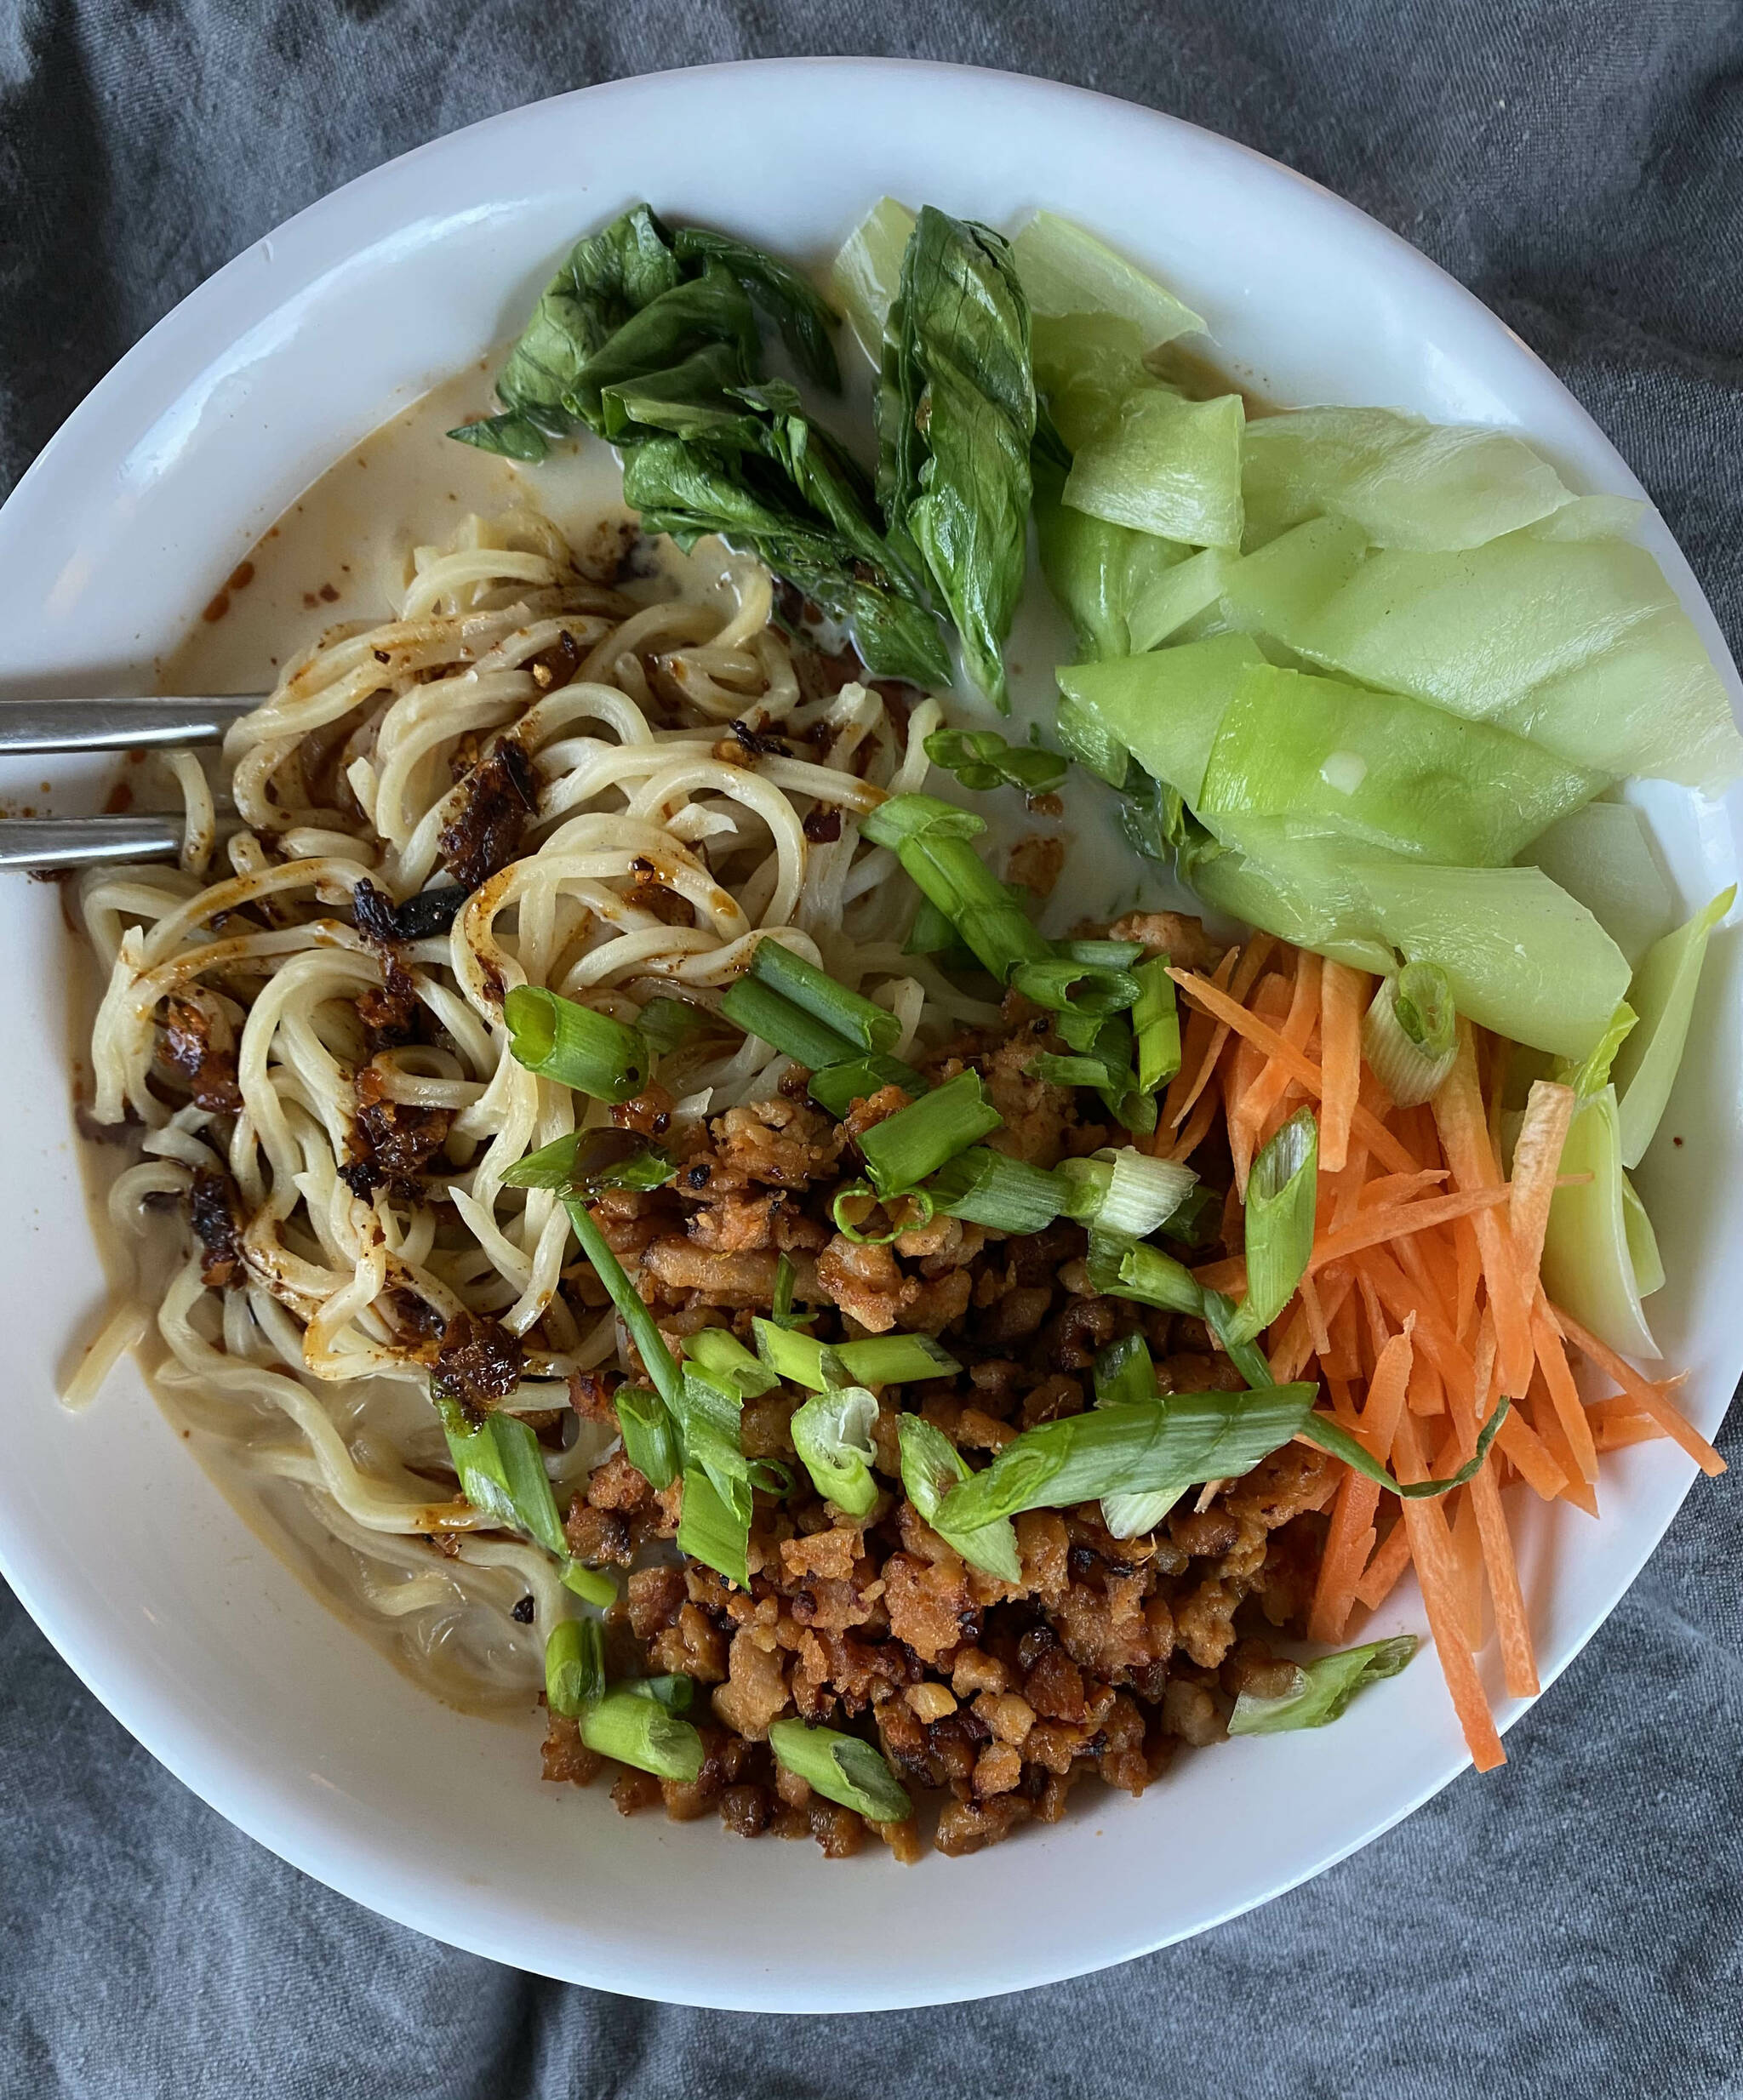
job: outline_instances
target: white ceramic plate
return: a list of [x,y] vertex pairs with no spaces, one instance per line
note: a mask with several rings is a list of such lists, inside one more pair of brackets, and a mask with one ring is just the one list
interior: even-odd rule
[[[14,984],[41,988],[0,1010],[10,1123],[0,1246],[9,1330],[8,1464],[0,1472],[0,1561],[27,1606],[96,1695],[185,1783],[268,1847],[356,1899],[442,1939],[551,1975],[652,1997],[746,2009],[863,2010],[976,1996],[1055,1980],[1150,1950],[1267,1899],[1382,1832],[1460,1771],[1465,1756],[1432,1657],[1365,1696],[1334,1730],[1236,1743],[1186,1759],[1140,1802],[1086,1785],[1067,1820],[967,1861],[822,1863],[814,1849],[616,1816],[603,1792],[542,1787],[531,1735],[431,1703],[325,1611],[232,1513],[157,1411],[131,1367],[77,1419],[54,1401],[56,1371],[90,1327],[102,1287],[77,1181],[68,1103],[64,936],[56,890],[16,881],[0,891]],[[784,62],[624,81],[504,116],[415,152],[329,197],[237,259],[152,330],[75,413],[0,513],[0,572],[8,580],[6,683],[46,676],[70,692],[139,689],[259,533],[321,469],[407,400],[509,334],[573,236],[637,197],[795,253],[823,255],[883,191],[1005,224],[1044,203],[1117,240],[1207,316],[1221,354],[1276,401],[1376,402],[1525,430],[1579,488],[1640,494],[1622,461],[1549,372],[1469,294],[1378,225],[1280,167],[1174,120],[1035,80],[886,62]],[[1696,1420],[1713,1429],[1737,1380],[1743,1333],[1719,1286],[1743,1258],[1735,941],[1720,937],[1666,1130],[1645,1175],[1672,1281],[1652,1310]],[[1690,1483],[1689,1463],[1661,1443],[1606,1459],[1601,1525],[1567,1511],[1528,1529],[1523,1557],[1546,1680],[1564,1668],[1641,1567]],[[1650,813],[1686,901],[1735,876],[1739,810],[1654,789]],[[1683,562],[1656,520],[1649,537],[1735,686],[1716,626]],[[40,763],[0,788],[31,801]]]

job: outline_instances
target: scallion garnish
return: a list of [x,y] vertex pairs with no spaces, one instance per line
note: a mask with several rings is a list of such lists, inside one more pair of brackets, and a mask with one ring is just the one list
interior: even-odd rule
[[1064,1213],[1095,1231],[1136,1240],[1146,1238],[1167,1224],[1197,1183],[1197,1173],[1183,1163],[1156,1158],[1129,1147],[1104,1148],[1090,1156],[1064,1160],[1057,1172],[1066,1188]]
[[565,1618],[551,1629],[546,1643],[545,1666],[547,1704],[552,1712],[570,1718],[579,1718],[589,1702],[602,1697],[606,1687],[602,1627],[598,1619]]
[[1196,1317],[1205,1317],[1206,1292],[1183,1265],[1156,1247],[1138,1244],[1120,1235],[1091,1231],[1086,1263],[1088,1278],[1097,1294],[1117,1296]]
[[677,1428],[662,1397],[649,1388],[623,1384],[613,1396],[625,1453],[629,1462],[657,1492],[668,1487],[680,1471],[680,1454]]
[[1238,1695],[1226,1726],[1231,1736],[1273,1733],[1325,1726],[1339,1718],[1364,1686],[1398,1675],[1410,1661],[1419,1644],[1414,1635],[1403,1635],[1342,1651],[1293,1667],[1292,1681],[1287,1691],[1265,1698],[1243,1691]]
[[751,975],[862,1050],[882,1054],[892,1051],[902,1031],[896,1014],[843,985],[780,941],[768,938],[758,941],[751,959]]
[[721,1011],[734,1024],[813,1071],[855,1059],[859,1046],[757,978],[746,976],[737,980],[723,997]]
[[1061,939],[1054,944],[1060,958],[1096,970],[1129,970],[1144,954],[1141,944],[1104,939]]
[[1180,1069],[1181,1056],[1180,1033],[1174,983],[1168,975],[1169,959],[1163,955],[1138,966],[1133,972],[1140,990],[1130,1016],[1136,1044],[1138,1087],[1152,1094],[1172,1079]]
[[504,1019],[510,1033],[510,1051],[518,1063],[542,1077],[611,1104],[621,1103],[644,1090],[650,1069],[648,1045],[639,1032],[607,1014],[578,1004],[542,987],[523,985],[509,991],[504,1005]]
[[922,1075],[894,1058],[869,1054],[813,1070],[809,1087],[811,1098],[837,1121],[847,1116],[855,1102],[869,1099],[887,1086],[895,1085],[913,1097],[926,1092],[929,1085]]
[[655,1702],[671,1714],[680,1715],[689,1711],[694,1700],[694,1679],[684,1674],[664,1674],[622,1681],[614,1689],[626,1695],[644,1698]]
[[1304,1107],[1285,1121],[1253,1160],[1247,1186],[1245,1215],[1246,1296],[1239,1304],[1231,1331],[1237,1340],[1251,1341],[1276,1319],[1295,1293],[1312,1253],[1317,1184],[1318,1144],[1317,1122],[1311,1110]]
[[1397,977],[1382,979],[1362,1024],[1362,1052],[1376,1078],[1397,1106],[1413,1106],[1431,1099],[1450,1073],[1456,1059],[1456,1018],[1449,980],[1438,966],[1426,962],[1409,964]]
[[603,1610],[609,1608],[617,1599],[618,1589],[615,1578],[604,1570],[591,1567],[571,1558],[563,1566],[560,1578],[564,1586],[584,1601]]
[[1012,987],[1038,1006],[1057,1013],[1099,1020],[1134,1006],[1140,990],[1135,975],[1124,969],[1057,958],[1018,964],[1011,974]]
[[1225,1202],[1224,1194],[1201,1183],[1192,1189],[1165,1224],[1165,1236],[1174,1242],[1196,1249],[1209,1246],[1220,1239]]
[[906,1821],[914,1812],[912,1801],[881,1753],[862,1738],[791,1718],[770,1723],[768,1739],[779,1765],[800,1778],[826,1799],[853,1810],[876,1823]]
[[768,1367],[729,1330],[720,1327],[702,1327],[684,1339],[685,1359],[717,1384],[735,1393],[741,1401],[769,1392],[779,1380]]
[[1054,791],[1065,782],[1067,760],[1043,748],[1013,746],[994,731],[963,733],[946,729],[934,732],[924,739],[924,750],[931,762],[953,774],[965,789],[984,792],[1006,784],[1031,796]]
[[642,1007],[636,1024],[654,1056],[667,1055],[702,1030],[713,1019],[708,1009],[690,1001],[656,996]]
[[671,1712],[656,1698],[621,1686],[588,1703],[578,1718],[582,1743],[597,1754],[665,1779],[689,1783],[696,1779],[704,1760],[705,1746],[695,1726]]
[[783,1379],[821,1392],[830,1384],[825,1358],[831,1354],[838,1359],[849,1381],[874,1388],[952,1376],[962,1370],[961,1364],[930,1336],[900,1332],[870,1337],[828,1347],[815,1338],[759,1317],[752,1321],[757,1350],[763,1362]]
[[[888,1230],[881,1234],[867,1234],[860,1229],[866,1215],[880,1200],[870,1184],[862,1180],[847,1184],[838,1189],[831,1201],[831,1218],[837,1231],[855,1245],[889,1245],[908,1231],[920,1229],[931,1221],[934,1207],[926,1189],[916,1189],[890,1201],[912,1209],[912,1215],[904,1215],[899,1222],[891,1218]],[[848,1213],[860,1206],[864,1206],[858,1218]]]
[[580,1197],[566,1197],[564,1206],[582,1253],[606,1289],[659,1395],[676,1416],[683,1400],[683,1377],[651,1314]]
[[587,1196],[607,1189],[644,1192],[666,1184],[677,1171],[675,1163],[661,1149],[650,1145],[632,1132],[609,1127],[573,1132],[523,1156],[506,1172],[502,1178],[506,1186],[542,1189]]
[[830,1386],[801,1406],[791,1420],[793,1446],[819,1493],[850,1517],[866,1516],[877,1501],[877,1489],[871,1469],[876,1455],[871,1432],[879,1413],[876,1395],[861,1385]]
[[952,923],[976,958],[1003,984],[1020,962],[1053,960],[1051,948],[969,843],[986,827],[980,819],[925,796],[900,796],[886,802],[861,822],[862,836],[895,850],[911,879]]
[[921,1191],[943,1213],[1014,1235],[1026,1235],[1041,1230],[1058,1216],[1064,1206],[1066,1188],[1059,1175],[982,1146],[973,1146],[946,1162]]
[[750,1588],[746,1555],[753,1506],[749,1474],[722,1489],[700,1464],[687,1465],[683,1475],[683,1495],[677,1541],[680,1551],[704,1562],[745,1589]]
[[884,1197],[912,1189],[954,1156],[1001,1126],[1003,1120],[986,1096],[980,1074],[966,1070],[859,1135],[857,1142],[874,1187]]
[[972,1477],[964,1461],[940,1429],[920,1415],[905,1412],[897,1418],[904,1492],[920,1516],[969,1564],[1015,1586],[1022,1580],[1015,1532],[1009,1519],[992,1521],[970,1531],[959,1531],[945,1524],[941,1512],[946,1497],[962,1482]]
[[1144,1496],[1168,1506],[1192,1484],[1243,1474],[1304,1428],[1318,1391],[1316,1385],[1302,1383],[1243,1391],[1175,1395],[1103,1407],[1026,1429],[1003,1448],[989,1466],[949,1492],[940,1512],[953,1532],[963,1532],[1034,1507],[1065,1507],[1113,1496]]
[[[1154,1095],[1140,1091],[1131,1061],[1132,1037],[1124,1013],[1117,1013],[1101,1021],[1086,1047],[1068,1055],[1041,1052],[1025,1067],[1029,1075],[1047,1084],[1093,1087],[1108,1110],[1127,1129],[1143,1135],[1154,1129],[1157,1113]],[[1093,1016],[1061,1015],[1058,1025],[1067,1041],[1085,1043]]]
[[813,1323],[817,1316],[816,1313],[794,1313],[793,1304],[797,1278],[796,1268],[789,1255],[782,1252],[778,1258],[769,1321],[779,1328],[800,1328]]
[[432,1384],[431,1397],[441,1418],[450,1454],[465,1499],[498,1526],[527,1534],[548,1552],[566,1557],[567,1544],[536,1434],[521,1418],[497,1409],[474,1424],[457,1401]]
[[1152,1400],[1157,1391],[1155,1369],[1147,1344],[1142,1334],[1134,1333],[1109,1343],[1096,1353],[1092,1374],[1096,1405],[1107,1406]]
[[1301,1432],[1310,1441],[1392,1493],[1404,1498],[1437,1498],[1468,1482],[1479,1472],[1490,1447],[1511,1409],[1512,1401],[1504,1395],[1479,1431],[1472,1456],[1452,1475],[1410,1483],[1399,1482],[1353,1435],[1329,1416],[1317,1413],[1310,1416]]

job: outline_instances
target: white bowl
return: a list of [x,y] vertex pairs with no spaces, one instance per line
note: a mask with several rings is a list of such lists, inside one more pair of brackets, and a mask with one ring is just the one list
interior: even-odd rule
[[[128,1365],[81,1418],[55,1405],[56,1374],[94,1322],[102,1286],[79,1187],[69,1111],[66,937],[55,889],[16,882],[0,890],[15,993],[0,1014],[0,1053],[13,1101],[0,1246],[12,1337],[8,1464],[0,1470],[0,1564],[71,1667],[140,1741],[209,1803],[287,1859],[361,1902],[443,1940],[550,1975],[656,1998],[744,2009],[821,2011],[912,2006],[1041,1984],[1156,1949],[1286,1890],[1386,1829],[1460,1772],[1465,1755],[1432,1657],[1366,1696],[1332,1730],[1237,1743],[1186,1758],[1142,1800],[1083,1789],[1069,1818],[969,1860],[825,1864],[813,1849],[616,1815],[604,1793],[542,1786],[531,1731],[460,1716],[426,1698],[321,1606],[211,1487]],[[500,117],[380,168],[291,220],[228,265],[157,326],[77,410],[0,512],[11,683],[49,678],[67,691],[139,690],[259,533],[321,469],[407,400],[509,334],[573,236],[637,197],[796,253],[823,255],[883,191],[1004,224],[1044,203],[1117,239],[1207,316],[1220,354],[1274,400],[1372,402],[1522,428],[1579,488],[1641,494],[1617,454],[1544,366],[1468,294],[1393,235],[1291,172],[1184,123],[1076,90],[975,71],[880,62],[784,61],[622,81]],[[1718,1285],[1743,1257],[1735,941],[1719,939],[1677,1097],[1645,1178],[1672,1280],[1653,1313],[1695,1420],[1714,1429],[1743,1365],[1743,1331]],[[1565,1668],[1645,1561],[1690,1483],[1689,1462],[1662,1443],[1606,1458],[1599,1525],[1562,1506],[1525,1524],[1523,1559],[1546,1681]],[[1655,787],[1643,797],[1686,902],[1735,877],[1739,810]],[[1716,625],[1683,559],[1655,518],[1647,536],[1735,687]],[[25,801],[51,768],[33,761],[0,788]]]

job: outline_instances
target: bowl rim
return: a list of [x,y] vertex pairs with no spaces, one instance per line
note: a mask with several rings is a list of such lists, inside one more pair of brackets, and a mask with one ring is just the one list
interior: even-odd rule
[[[1329,190],[1249,146],[1170,115],[1092,90],[1009,71],[920,60],[824,57],[741,60],[626,77],[523,105],[431,140],[328,192],[240,252],[173,307],[103,377],[55,431],[11,491],[0,517],[29,509],[63,472],[85,465],[100,426],[125,397],[129,428],[143,432],[240,340],[357,251],[357,210],[410,169],[494,132],[509,133],[531,111],[658,100],[673,83],[728,82],[750,72],[800,88],[822,73],[893,85],[923,76],[988,84],[1027,102],[1099,113],[1243,167],[1249,180],[1306,190],[1379,260],[1443,302],[1450,299],[1509,340],[1517,356],[1506,386],[1529,421],[1534,397],[1580,426],[1626,494],[1644,493],[1596,423],[1537,356],[1472,293],[1401,237]],[[51,1556],[0,1524],[0,1570],[71,1669],[138,1740],[197,1795],[278,1856],[358,1902],[426,1934],[451,1882],[357,1856],[330,1819],[246,1770],[214,1758],[197,1723],[54,1589]],[[1002,1981],[940,1977],[927,1996],[877,1986],[827,2008],[782,1984],[740,1983],[723,1996],[718,1983],[700,1977],[694,1989],[603,1953],[580,1979],[598,1987],[689,2004],[784,2011],[885,2009],[1036,1987],[1149,1953],[1300,1886],[1393,1827],[1464,1770],[1467,1758],[1428,1755],[1420,1787],[1386,1818],[1272,1883],[1263,1894],[1237,1893],[1224,1909],[1121,1952],[1054,1950]],[[518,1966],[535,1966],[510,1924],[458,1911],[439,1930],[443,1942]],[[1690,1475],[1649,1536],[1637,1534],[1638,1555],[1622,1584],[1597,1603],[1564,1654],[1545,1671],[1545,1692],[1584,1646],[1656,1546],[1695,1476]],[[1735,692],[1735,673],[1704,596],[1674,545],[1654,547]],[[1505,1729],[1528,1703],[1508,1701],[1499,1716]]]

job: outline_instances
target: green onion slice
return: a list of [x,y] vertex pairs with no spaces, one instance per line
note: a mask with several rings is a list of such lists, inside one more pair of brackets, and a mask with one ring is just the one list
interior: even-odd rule
[[1194,1249],[1212,1246],[1220,1238],[1225,1199],[1223,1194],[1201,1183],[1191,1191],[1168,1220],[1164,1230],[1166,1238]]
[[1232,1330],[1239,1340],[1252,1341],[1282,1312],[1299,1286],[1312,1253],[1317,1186],[1318,1144],[1317,1123],[1311,1110],[1302,1107],[1284,1123],[1253,1160],[1246,1190],[1245,1241],[1247,1290]]
[[579,1718],[582,1742],[594,1752],[662,1778],[687,1783],[695,1781],[704,1760],[704,1742],[694,1726],[668,1710],[658,1699],[620,1686],[609,1691],[586,1706]]
[[929,1084],[919,1072],[894,1058],[876,1055],[854,1059],[813,1071],[808,1089],[813,1099],[837,1121],[847,1116],[856,1102],[868,1099],[887,1086],[896,1085],[912,1097],[926,1093]]
[[710,1010],[691,1001],[657,996],[643,1006],[636,1024],[654,1056],[667,1055],[711,1024],[714,1018]]
[[694,1703],[695,1686],[693,1678],[683,1674],[666,1674],[622,1681],[614,1689],[630,1696],[640,1697],[656,1702],[668,1713],[676,1715],[688,1712]]
[[932,1220],[934,1207],[928,1190],[918,1188],[891,1200],[891,1203],[913,1207],[915,1215],[903,1217],[899,1223],[892,1218],[888,1230],[880,1234],[868,1234],[860,1230],[860,1222],[847,1216],[843,1207],[877,1204],[880,1200],[870,1184],[861,1180],[845,1184],[837,1190],[831,1202],[831,1217],[836,1230],[853,1243],[860,1245],[889,1245],[906,1232],[921,1229]]
[[503,1174],[505,1186],[551,1190],[566,1194],[591,1196],[606,1189],[646,1192],[671,1181],[677,1168],[668,1155],[628,1130],[602,1127],[570,1133],[523,1156]]
[[648,1045],[638,1031],[604,1013],[578,1004],[542,987],[522,985],[509,992],[504,1004],[504,1019],[510,1033],[510,1051],[518,1063],[539,1076],[611,1104],[621,1103],[643,1091],[648,1084],[650,1065]]
[[562,1569],[560,1579],[570,1591],[602,1610],[607,1609],[618,1599],[618,1586],[614,1578],[605,1571],[588,1566],[570,1558]]
[[863,1517],[873,1508],[878,1492],[871,1469],[875,1456],[871,1433],[878,1414],[877,1398],[866,1388],[852,1384],[830,1387],[807,1401],[791,1418],[791,1429],[794,1446],[819,1494],[851,1517]]
[[523,1419],[499,1410],[486,1414],[481,1422],[472,1424],[458,1402],[432,1383],[431,1397],[441,1418],[450,1454],[465,1499],[498,1526],[529,1535],[548,1552],[567,1557],[567,1543],[536,1434]]
[[669,1408],[677,1412],[683,1397],[682,1375],[651,1314],[581,1201],[573,1197],[565,1199],[564,1207],[582,1252],[607,1290],[652,1381]]
[[1014,988],[1037,1005],[1052,1011],[1081,1017],[1101,1019],[1133,1007],[1140,994],[1138,980],[1130,971],[1062,959],[1018,963],[1009,979]]
[[816,1313],[794,1313],[793,1298],[797,1276],[796,1268],[788,1254],[782,1253],[778,1258],[769,1320],[774,1326],[784,1328],[797,1328],[811,1324],[817,1316]]
[[1230,1736],[1266,1734],[1324,1726],[1340,1718],[1358,1692],[1369,1685],[1398,1675],[1410,1662],[1419,1644],[1415,1635],[1404,1635],[1354,1647],[1294,1666],[1293,1683],[1285,1693],[1261,1698],[1243,1691],[1237,1698],[1227,1726]]
[[1129,1147],[1104,1148],[1090,1156],[1065,1160],[1058,1171],[1067,1189],[1065,1213],[1094,1230],[1143,1240],[1168,1223],[1198,1182],[1196,1172],[1180,1162],[1158,1159]]
[[597,1618],[561,1620],[551,1630],[546,1643],[545,1664],[547,1704],[552,1712],[570,1718],[579,1718],[589,1702],[600,1698],[606,1689],[602,1625]]
[[890,797],[860,820],[860,836],[876,844],[896,849],[919,837],[972,839],[986,830],[984,819],[924,794],[913,793]]
[[1242,1475],[1295,1435],[1307,1420],[1318,1389],[1301,1383],[1243,1391],[1174,1395],[1098,1407],[1024,1431],[1003,1449],[991,1464],[946,1495],[941,1512],[952,1530],[965,1531],[1031,1508],[1063,1507],[1122,1494],[1174,1498],[1196,1482]]
[[967,1070],[860,1134],[858,1144],[873,1185],[882,1197],[912,1189],[950,1159],[1002,1125],[1002,1118],[987,1097],[980,1074]]
[[722,1489],[700,1465],[687,1465],[683,1476],[683,1496],[677,1542],[680,1551],[708,1565],[744,1589],[751,1587],[746,1557],[754,1504],[748,1474]]
[[[1397,977],[1382,979],[1362,1024],[1362,1052],[1374,1076],[1397,1105],[1411,1106],[1431,1099],[1444,1081],[1456,1059],[1455,1021],[1450,992],[1443,973],[1433,964],[1414,963]],[[1406,979],[1413,980],[1409,992],[1404,989]]]
[[723,1327],[704,1327],[687,1337],[684,1342],[685,1359],[717,1384],[735,1393],[741,1401],[766,1394],[779,1382],[774,1373],[733,1333]]
[[977,1144],[949,1160],[922,1189],[938,1212],[1016,1236],[1039,1232],[1061,1213],[1067,1190],[1060,1175]]
[[1063,939],[1054,944],[1059,957],[1097,970],[1129,970],[1144,954],[1142,944],[1104,939]]
[[613,1397],[626,1458],[657,1492],[669,1487],[681,1470],[679,1442],[676,1426],[662,1397],[651,1389],[635,1385],[620,1386]]
[[1328,1415],[1310,1414],[1300,1432],[1308,1441],[1392,1493],[1405,1498],[1436,1498],[1468,1483],[1480,1469],[1512,1404],[1504,1395],[1479,1431],[1473,1455],[1453,1475],[1413,1483],[1400,1482],[1346,1429]]
[[1123,1236],[1091,1230],[1086,1264],[1089,1278],[1097,1293],[1120,1297],[1199,1318],[1208,1318],[1206,1301],[1209,1295],[1181,1263],[1155,1247],[1136,1244]]
[[730,1021],[813,1071],[855,1059],[859,1046],[759,978],[747,976],[736,981],[723,997],[721,1011]]
[[1106,1406],[1153,1400],[1157,1393],[1157,1375],[1147,1344],[1141,1333],[1133,1333],[1106,1344],[1094,1357],[1092,1374],[1096,1405]]
[[1003,1581],[1020,1586],[1022,1579],[1015,1532],[1009,1519],[997,1519],[966,1532],[946,1523],[942,1514],[946,1497],[963,1482],[974,1477],[961,1456],[940,1429],[918,1414],[904,1413],[897,1419],[903,1487],[907,1498],[922,1518],[968,1563]]
[[876,1823],[906,1821],[915,1812],[912,1800],[882,1755],[862,1738],[791,1718],[771,1723],[768,1740],[780,1766],[807,1781],[823,1797],[851,1809]]
[[930,1336],[896,1332],[827,1346],[814,1338],[760,1317],[752,1321],[757,1350],[763,1362],[780,1378],[814,1391],[824,1391],[830,1384],[826,1359],[833,1356],[843,1367],[848,1382],[873,1387],[934,1379],[960,1372],[961,1364]]
[[862,836],[897,850],[904,868],[927,899],[944,915],[979,961],[1003,983],[1020,962],[1052,960],[1053,950],[969,843],[986,827],[982,820],[926,796],[903,796],[892,798],[861,822]]
[[902,1030],[896,1014],[843,985],[780,941],[767,937],[757,943],[751,961],[750,974],[850,1042],[870,1053],[892,1052]]
[[1130,1017],[1136,1041],[1138,1086],[1143,1092],[1153,1093],[1177,1075],[1181,1063],[1180,1030],[1174,983],[1168,975],[1169,960],[1165,955],[1138,965],[1133,973],[1140,990]]

